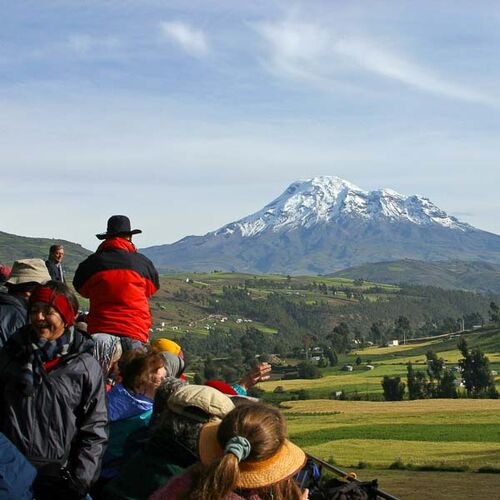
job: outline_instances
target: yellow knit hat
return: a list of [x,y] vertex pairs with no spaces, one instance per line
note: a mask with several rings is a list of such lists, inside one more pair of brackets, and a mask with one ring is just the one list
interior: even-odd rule
[[161,352],[169,352],[175,355],[179,355],[181,351],[181,346],[175,342],[169,339],[165,338],[161,338],[154,341],[152,346],[156,351]]

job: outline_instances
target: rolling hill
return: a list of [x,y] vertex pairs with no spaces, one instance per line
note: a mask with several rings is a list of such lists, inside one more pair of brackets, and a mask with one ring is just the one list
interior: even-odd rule
[[461,289],[485,292],[490,291],[500,293],[500,265],[491,263],[474,261],[470,262],[454,260],[438,262],[428,262],[406,259],[397,261],[372,263],[366,264],[343,270],[333,274],[333,276],[354,279],[362,279],[370,281],[398,284],[404,283],[439,287],[449,289]]
[[0,263],[7,265],[11,265],[16,260],[26,258],[42,258],[44,261],[47,257],[50,246],[54,244],[60,244],[64,245],[65,255],[63,264],[65,271],[73,272],[79,263],[92,253],[80,245],[72,242],[61,239],[35,238],[15,235],[0,231]]

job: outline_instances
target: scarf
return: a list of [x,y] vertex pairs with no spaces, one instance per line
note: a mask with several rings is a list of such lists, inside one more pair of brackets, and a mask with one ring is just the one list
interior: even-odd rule
[[46,371],[44,364],[61,358],[68,354],[70,348],[74,337],[73,329],[67,329],[60,337],[52,341],[44,338],[38,338],[32,331],[28,333],[31,336],[30,343],[24,345],[24,353],[26,360],[22,368],[21,381],[21,386],[23,395],[28,396],[33,394],[34,390],[46,376]]

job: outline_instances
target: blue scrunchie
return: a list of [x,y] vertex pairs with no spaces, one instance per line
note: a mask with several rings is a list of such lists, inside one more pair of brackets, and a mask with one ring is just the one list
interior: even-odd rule
[[246,459],[249,455],[251,451],[251,445],[247,438],[240,436],[235,436],[228,440],[224,449],[224,453],[230,453],[234,454],[237,458],[239,462]]

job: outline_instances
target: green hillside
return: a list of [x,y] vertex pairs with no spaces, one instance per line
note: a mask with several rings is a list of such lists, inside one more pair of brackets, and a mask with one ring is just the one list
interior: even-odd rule
[[455,260],[435,262],[427,262],[416,260],[407,259],[397,261],[366,264],[337,272],[332,276],[354,279],[362,279],[394,284],[405,283],[439,287],[449,289],[458,289],[500,292],[500,265],[484,262]]
[[0,231],[0,263],[7,265],[11,265],[16,260],[26,258],[40,258],[46,261],[50,246],[54,244],[60,244],[64,245],[65,255],[63,264],[66,271],[73,272],[79,263],[87,257],[91,252],[80,245],[75,243],[60,239],[36,238],[20,236],[7,233]]
[[[214,272],[160,276],[161,288],[151,299],[153,318],[153,337],[169,337],[179,341],[194,355],[204,356],[208,353],[218,357],[227,356],[250,341],[260,353],[277,353],[285,355],[304,347],[304,337],[311,337],[317,345],[330,346],[336,340],[331,338],[334,328],[341,323],[347,324],[349,340],[382,342],[386,340],[423,337],[460,330],[463,318],[466,329],[488,321],[490,301],[500,302],[500,298],[495,295],[426,287],[399,286],[336,277],[310,276],[255,275],[251,274]],[[398,322],[402,316],[408,323],[404,330],[398,327]],[[374,338],[374,324],[379,337]],[[336,345],[337,352],[344,347]]]

